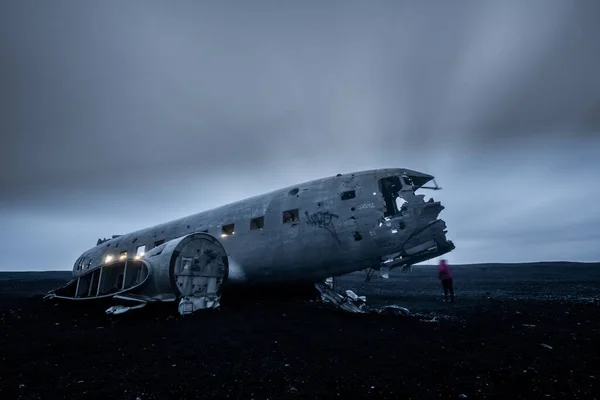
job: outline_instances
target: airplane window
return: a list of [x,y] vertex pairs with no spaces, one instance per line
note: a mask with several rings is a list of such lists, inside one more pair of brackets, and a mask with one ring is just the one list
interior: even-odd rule
[[299,219],[299,211],[298,209],[294,209],[292,210],[288,210],[283,212],[283,224],[288,223],[297,222]]
[[126,259],[127,255],[127,252],[125,251],[123,251],[120,253],[119,260],[123,260]]
[[352,191],[348,191],[342,192],[341,196],[341,200],[348,200],[356,197],[355,190],[350,190]]
[[402,187],[399,176],[393,176],[391,177],[384,178],[379,181],[380,190],[383,195],[385,202],[385,209],[384,216],[387,217],[397,214],[398,210],[395,201],[398,196],[398,193]]
[[250,223],[250,230],[263,229],[264,225],[264,217],[258,217],[253,219],[252,219]]
[[157,240],[159,241],[154,242],[154,247],[156,247],[161,245],[166,241],[163,239],[161,240]]
[[232,235],[234,234],[234,224],[227,224],[229,225],[224,225],[222,228],[222,237]]
[[146,247],[145,245],[141,245],[137,247],[136,254],[135,258],[138,259],[144,256],[145,254]]

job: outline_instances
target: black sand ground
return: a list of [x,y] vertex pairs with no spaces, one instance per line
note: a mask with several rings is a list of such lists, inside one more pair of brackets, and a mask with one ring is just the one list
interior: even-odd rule
[[168,310],[148,309],[135,315],[105,316],[102,311],[42,304],[40,294],[63,283],[70,275],[62,273],[0,274],[0,399],[105,398],[132,399],[191,398],[273,399],[284,398],[504,398],[564,398],[591,399],[600,397],[600,265],[577,265],[561,263],[507,266],[455,266],[456,304],[443,304],[434,268],[417,266],[411,275],[396,275],[386,281],[377,278],[365,285],[361,273],[341,279],[341,285],[366,295],[371,305],[400,304],[421,316],[354,315],[330,309],[316,302],[294,300],[232,302],[218,311],[210,311],[183,318],[168,315]]

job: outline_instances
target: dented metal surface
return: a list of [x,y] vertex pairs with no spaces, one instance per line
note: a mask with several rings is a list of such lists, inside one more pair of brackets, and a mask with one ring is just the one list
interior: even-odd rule
[[[439,189],[432,175],[406,169],[381,169],[334,176],[291,186],[145,229],[98,241],[98,245],[84,252],[76,261],[73,268],[74,281],[46,296],[64,300],[96,300],[103,296],[121,299],[125,296],[134,297],[141,301],[180,301],[182,310],[218,307],[221,284],[282,283],[300,281],[322,282],[326,278],[365,269],[380,270],[383,277],[396,267],[404,268],[451,251],[455,246],[446,239],[446,225],[438,216],[444,208],[439,202],[424,199],[417,191],[429,182],[434,182],[433,190]],[[145,270],[143,280],[125,276],[120,286],[117,278],[122,267],[124,273],[132,265],[142,266],[135,271]],[[103,289],[88,290],[86,296],[76,286],[87,279],[93,284],[94,275]],[[112,283],[118,286],[114,292],[104,293]]]

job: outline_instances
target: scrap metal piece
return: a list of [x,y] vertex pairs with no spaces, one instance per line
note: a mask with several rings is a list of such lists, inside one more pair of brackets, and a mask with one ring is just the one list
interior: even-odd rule
[[359,296],[354,292],[351,290],[346,290],[346,296],[350,298],[355,301],[360,301],[364,303],[366,303],[366,297],[364,296]]
[[220,300],[218,296],[183,296],[179,302],[178,311],[180,315],[186,315],[191,314],[198,310],[205,309],[218,309],[220,306]]
[[375,311],[379,313],[383,313],[393,315],[410,315],[410,311],[406,308],[395,305],[388,305],[390,306],[385,306]]
[[378,308],[372,308],[367,305],[365,296],[358,296],[353,290],[346,290],[344,296],[332,288],[330,279],[329,279],[321,283],[315,283],[316,289],[320,292],[322,301],[326,303],[331,303],[338,308],[353,313],[372,313],[385,314],[397,316],[406,316],[411,315],[410,311],[407,308],[396,305],[390,305]]
[[320,292],[322,300],[327,303],[331,303],[343,310],[354,313],[366,313],[367,309],[364,296],[357,296],[354,292],[350,291],[353,296],[349,296],[347,292],[346,296],[341,295],[324,283],[315,283],[316,289]]
[[334,289],[337,287],[336,283],[336,277],[329,277],[324,280],[325,284],[332,289],[336,290]]
[[141,303],[141,304],[134,306],[129,306],[119,305],[113,306],[107,309],[104,313],[112,315],[122,314],[129,311],[134,309],[138,309],[143,307],[147,304],[145,303]]
[[390,278],[389,277],[389,268],[386,266],[382,266],[379,271],[380,273],[381,278],[386,279]]

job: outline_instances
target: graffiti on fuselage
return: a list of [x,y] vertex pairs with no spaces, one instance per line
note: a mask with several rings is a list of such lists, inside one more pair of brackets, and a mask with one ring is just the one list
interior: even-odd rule
[[338,220],[339,216],[326,211],[324,212],[309,213],[308,211],[305,211],[305,215],[307,219],[307,224],[310,226],[320,228],[327,230],[338,243],[340,242],[338,235],[336,231],[334,222]]

